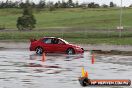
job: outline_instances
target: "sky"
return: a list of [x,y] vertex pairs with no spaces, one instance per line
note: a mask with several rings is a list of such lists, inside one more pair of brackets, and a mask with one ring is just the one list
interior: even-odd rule
[[[93,2],[97,3],[101,5],[104,4],[108,4],[108,6],[111,1],[118,5],[119,7],[121,3],[121,0],[73,0],[74,2],[78,1],[79,3],[88,2]],[[132,4],[132,0],[122,0],[123,6],[128,6]],[[46,0],[47,2],[50,1],[57,2],[58,0]],[[33,1],[37,3],[37,2],[41,0],[31,0],[29,1]],[[19,0],[10,0],[13,1],[21,1]],[[5,0],[0,0],[1,1],[7,1]],[[69,0],[65,0],[63,1],[67,1]],[[21,0],[24,1],[26,0]],[[63,0],[60,0],[61,1]]]

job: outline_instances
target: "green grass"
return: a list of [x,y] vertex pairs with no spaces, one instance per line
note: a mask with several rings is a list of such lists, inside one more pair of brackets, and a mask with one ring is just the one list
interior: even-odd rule
[[3,41],[7,40],[8,42],[8,40],[15,41],[30,41],[30,39],[34,38],[38,39],[43,37],[46,36],[51,36],[60,37],[65,39],[70,42],[74,43],[87,44],[108,44],[123,45],[132,45],[132,40],[131,42],[132,38],[132,33],[128,32],[125,32],[121,34],[123,35],[122,38],[120,38],[118,37],[118,33],[111,33],[111,35],[109,35],[105,33],[90,33],[88,32],[84,34],[83,32],[71,33],[72,32],[68,33],[66,32],[63,34],[59,32],[53,32],[37,31],[26,31],[22,32],[18,31],[13,31],[15,32],[0,32],[0,40]]
[[102,38],[98,39],[94,38],[86,38],[88,39],[82,38],[84,39],[80,38],[77,39],[73,38],[66,39],[68,38],[65,39],[67,40],[74,43],[87,44],[102,44],[115,45],[132,45],[132,40],[131,42],[132,38]]
[[64,38],[70,42],[76,43],[91,44],[108,44],[127,45],[132,45],[132,30],[131,32],[132,24],[132,9],[130,8],[123,8],[123,25],[125,28],[123,32],[122,33],[122,38],[119,38],[119,33],[115,30],[119,23],[120,9],[118,8],[111,8],[103,9],[105,8],[83,9],[79,8],[63,9],[58,9],[54,11],[51,12],[46,10],[43,10],[39,12],[35,10],[34,9],[34,14],[37,20],[36,29],[33,29],[37,31],[9,31],[12,29],[17,30],[16,25],[16,21],[18,17],[22,15],[22,9],[17,9],[8,8],[4,9],[0,9],[0,25],[5,25],[5,27],[9,30],[5,31],[0,31],[0,40],[3,41],[9,40],[14,41],[28,41],[32,38],[36,38],[38,39],[45,36],[52,36]]
[[[39,12],[35,10],[34,13],[35,16],[37,20],[36,29],[41,29],[55,27],[77,27],[98,28],[98,29],[105,28],[116,28],[119,24],[119,19],[120,9],[118,8],[111,8],[103,9],[105,8],[93,9],[87,9],[76,8],[72,9],[58,9],[54,11],[51,12],[46,10],[43,10]],[[9,8],[7,9],[0,9],[0,25],[5,25],[6,28],[12,29],[16,29],[16,21],[19,16],[21,16],[22,12],[22,9],[15,9]],[[131,27],[132,16],[132,9],[130,8],[124,8],[123,11],[123,26],[127,27],[125,28]]]

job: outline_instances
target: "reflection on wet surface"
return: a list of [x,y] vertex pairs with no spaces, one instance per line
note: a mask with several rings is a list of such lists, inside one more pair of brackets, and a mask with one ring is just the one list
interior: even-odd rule
[[[0,88],[48,88],[59,88],[57,87],[66,88],[82,88],[78,82],[78,78],[81,74],[81,68],[83,65],[85,69],[88,70],[90,79],[128,79],[132,80],[132,56],[109,55],[95,55],[96,60],[95,64],[91,64],[91,56],[90,52],[85,52],[84,54],[74,55],[69,56],[64,54],[46,54],[46,58],[45,62],[41,62],[42,56],[37,55],[33,53],[35,52],[31,52],[24,50],[19,50],[15,51],[15,50],[10,51],[5,50],[1,51],[0,52]],[[127,88],[125,87],[106,87],[109,88]],[[132,88],[132,87],[126,87],[128,88]]]

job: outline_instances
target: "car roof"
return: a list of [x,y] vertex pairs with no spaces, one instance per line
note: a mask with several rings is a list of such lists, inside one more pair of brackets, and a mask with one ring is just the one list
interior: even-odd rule
[[62,40],[63,40],[65,39],[54,37],[42,37],[45,38],[54,38]]
[[70,44],[68,42],[61,38],[53,37],[42,37],[45,38],[55,38],[63,41],[68,44]]
[[[57,37],[42,37],[45,38],[55,38]],[[58,39],[59,38],[57,38],[57,39]]]

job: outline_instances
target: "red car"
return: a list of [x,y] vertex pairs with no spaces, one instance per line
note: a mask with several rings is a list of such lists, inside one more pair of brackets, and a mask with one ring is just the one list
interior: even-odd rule
[[45,37],[38,40],[33,39],[35,40],[31,40],[30,51],[36,51],[36,54],[42,54],[43,52],[48,53],[59,53],[74,54],[83,53],[84,51],[82,47],[81,49],[81,47],[76,45],[70,44],[66,41],[60,38],[50,37]]

